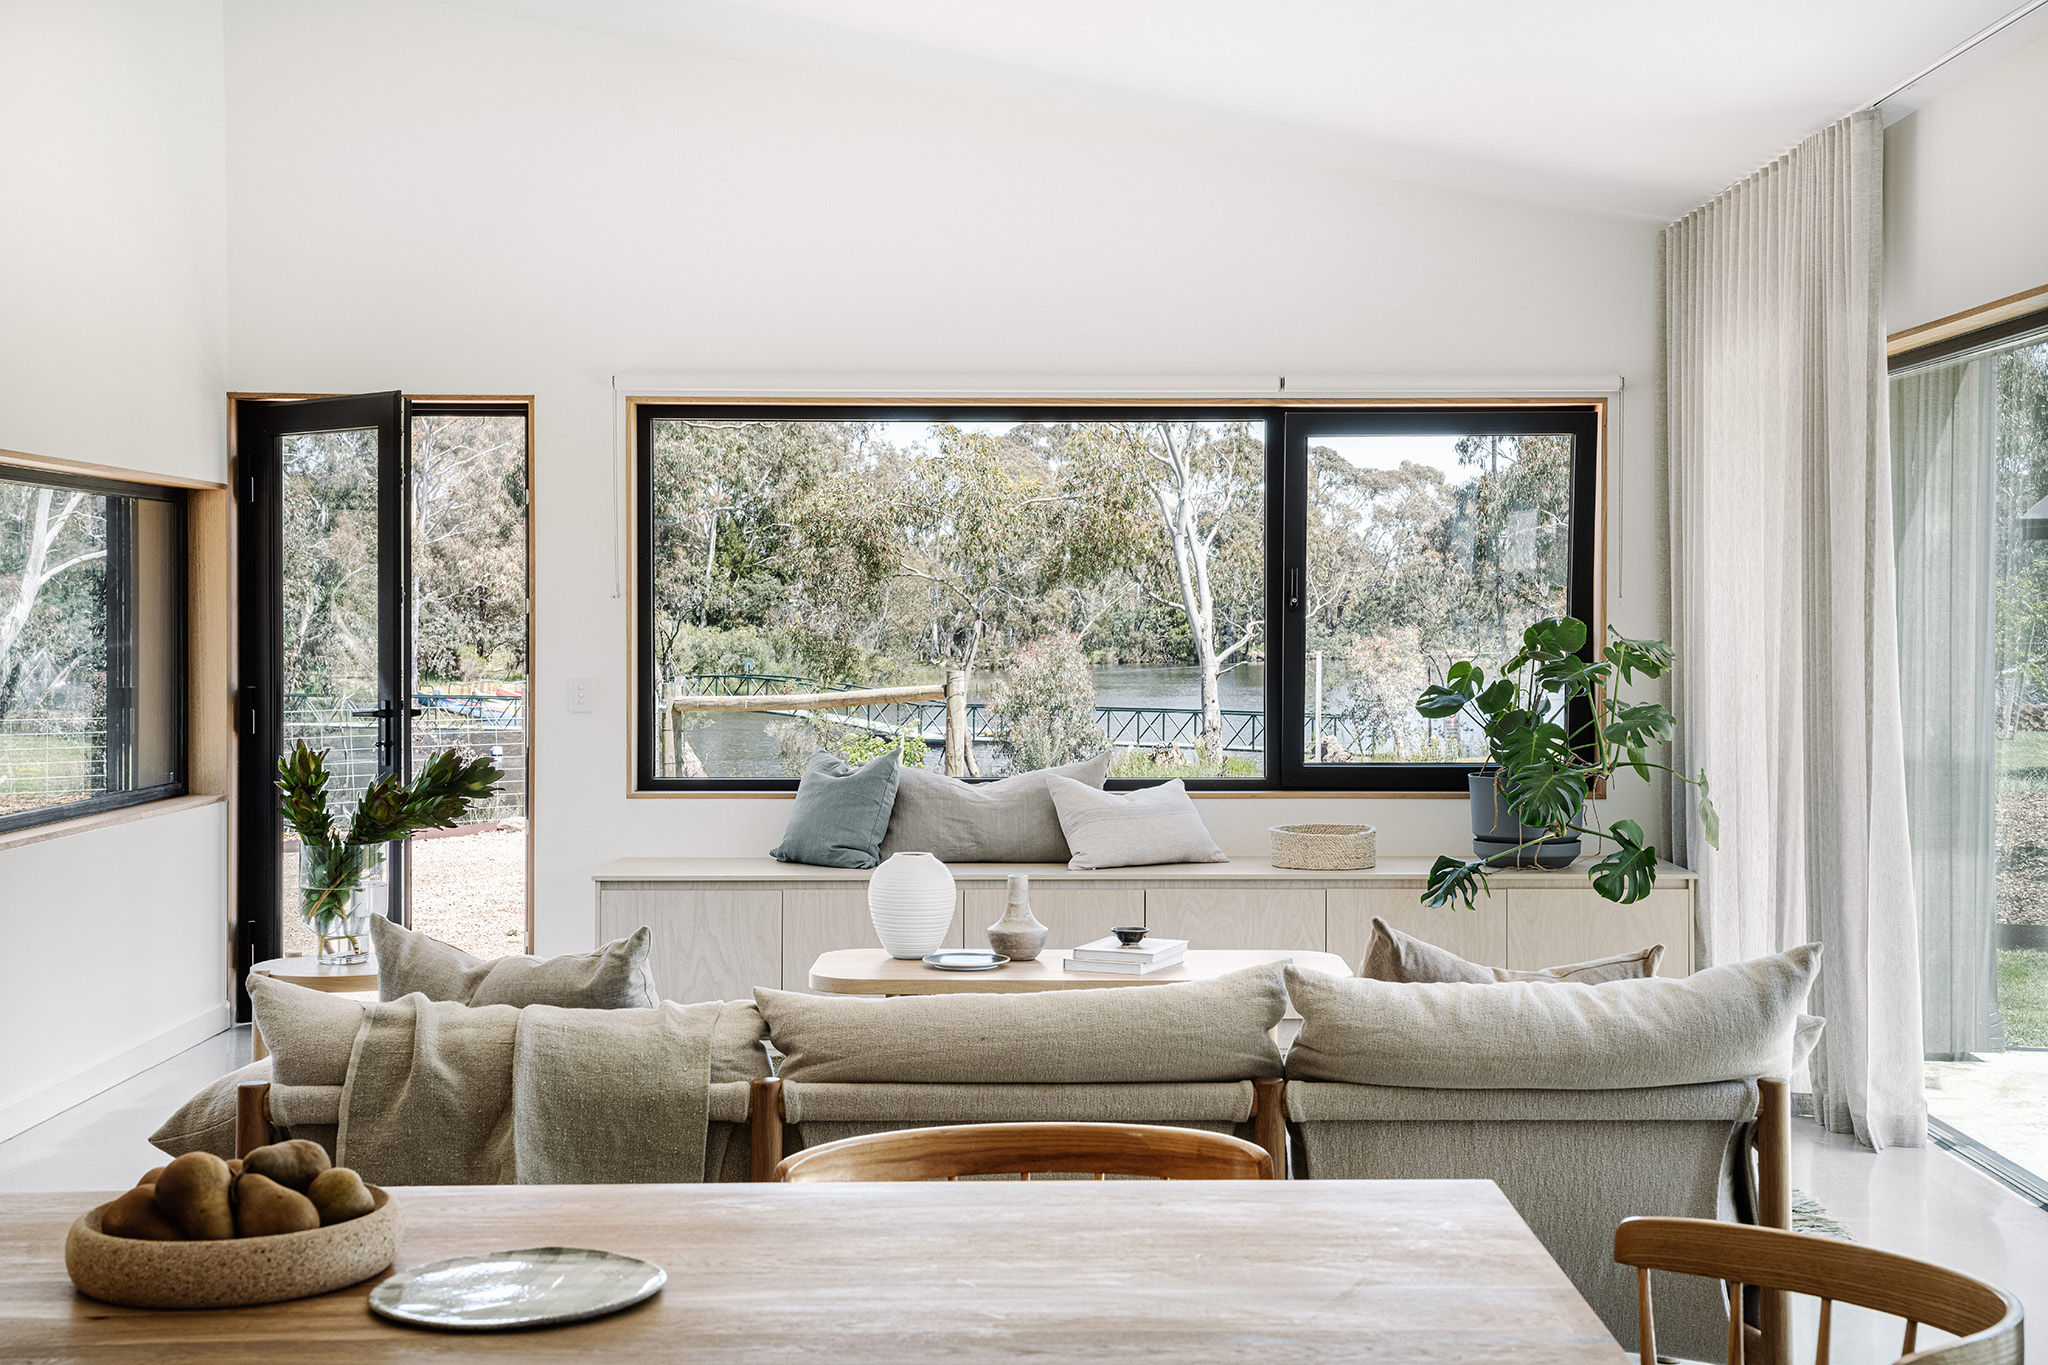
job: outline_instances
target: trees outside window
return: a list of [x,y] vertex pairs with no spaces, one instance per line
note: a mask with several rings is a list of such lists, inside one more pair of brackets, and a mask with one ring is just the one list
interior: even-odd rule
[[751,408],[645,404],[639,410],[643,782],[787,783],[819,746],[853,756],[887,741],[937,762],[944,719],[940,702],[782,714],[689,708],[689,698],[940,684],[950,672],[968,687],[969,774],[992,777],[1054,764],[1109,745],[1113,779],[1274,784],[1284,760],[1367,767],[1473,758],[1470,738],[1415,714],[1414,696],[1456,660],[1504,658],[1531,620],[1561,611],[1590,581],[1589,479],[1591,427],[1468,425],[1386,460],[1369,433],[1333,428],[1303,446],[1301,549],[1292,562],[1305,599],[1292,623],[1324,662],[1323,716],[1278,714],[1273,702],[1309,655],[1283,646],[1282,479],[1302,414],[1281,410]]

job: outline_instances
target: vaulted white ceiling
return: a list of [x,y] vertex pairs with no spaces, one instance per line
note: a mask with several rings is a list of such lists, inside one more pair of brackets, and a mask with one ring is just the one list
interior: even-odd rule
[[[1475,192],[1667,219],[1680,215],[1844,114],[1868,104],[2015,8],[2017,0],[1277,0],[660,0],[460,0],[469,7],[647,41],[776,55],[918,80],[1268,137],[1291,154],[1306,153],[1352,170],[1444,184]],[[2048,25],[2047,7],[2000,37],[2005,49]]]

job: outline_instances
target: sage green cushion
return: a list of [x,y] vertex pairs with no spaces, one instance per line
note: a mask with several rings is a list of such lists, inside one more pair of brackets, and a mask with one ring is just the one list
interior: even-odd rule
[[1066,863],[1071,855],[1046,779],[1055,775],[1100,790],[1107,779],[1112,751],[1106,750],[1093,757],[1062,766],[1033,771],[992,782],[972,782],[917,768],[904,768],[879,854],[883,860],[899,851],[927,852],[944,862]]
[[1520,970],[1479,965],[1430,943],[1397,930],[1377,916],[1372,921],[1373,934],[1358,975],[1389,982],[1462,982],[1481,983],[1515,981],[1554,982],[1572,981],[1589,984],[1654,976],[1665,948],[1660,943],[1632,953],[1587,962],[1532,970]]
[[1385,1086],[1456,1089],[1619,1089],[1687,1085],[1781,1074],[1791,1056],[1821,947],[1810,943],[1779,955],[1709,968],[1684,978],[1647,978],[1588,985],[1567,982],[1393,983],[1285,968],[1287,991],[1304,1022],[1286,1062],[1289,1077]]
[[926,1084],[1026,1084],[1235,1081],[1279,1076],[1282,1057],[1269,1031],[1280,1021],[1287,1003],[1277,962],[1204,981],[1151,986],[1003,994],[966,993],[872,999],[808,995],[758,987],[753,994],[775,1045],[785,1056],[779,1072],[789,1082],[892,1082]]
[[392,1001],[417,992],[434,1001],[452,1001],[478,1007],[502,1003],[519,1007],[542,1004],[564,1008],[609,1009],[653,1008],[661,1001],[649,964],[649,930],[644,927],[591,953],[540,958],[519,954],[484,960],[378,915],[371,920],[371,932],[378,963],[380,1000]]
[[782,841],[770,856],[787,863],[858,869],[874,868],[879,863],[879,847],[889,826],[902,772],[899,752],[893,748],[856,769],[834,754],[820,750],[805,765]]

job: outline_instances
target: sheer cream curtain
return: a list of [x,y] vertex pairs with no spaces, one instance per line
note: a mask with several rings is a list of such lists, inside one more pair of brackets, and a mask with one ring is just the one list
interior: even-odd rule
[[1722,850],[1704,844],[1691,790],[1675,783],[1671,852],[1701,872],[1699,960],[1731,962],[1817,939],[1826,949],[1810,1009],[1829,1021],[1810,1067],[1816,1118],[1877,1148],[1925,1141],[1919,968],[1901,724],[1881,287],[1882,122],[1874,111],[1840,121],[1666,230],[1663,242],[1669,520],[1676,669],[1674,767],[1708,771],[1721,815]]
[[1995,629],[1997,358],[1982,356],[1906,372],[1892,384],[1891,415],[1906,771],[1921,933],[1925,1050],[1947,1058],[2006,1046],[1997,997],[1995,824],[1997,655]]

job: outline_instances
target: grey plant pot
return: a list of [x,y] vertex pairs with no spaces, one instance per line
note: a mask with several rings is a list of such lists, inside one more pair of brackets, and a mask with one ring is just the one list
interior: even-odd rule
[[1578,835],[1543,839],[1541,844],[1513,851],[1515,845],[1543,836],[1543,828],[1522,825],[1496,787],[1498,769],[1483,769],[1469,778],[1473,856],[1485,859],[1491,866],[1564,867],[1581,855],[1581,840]]

